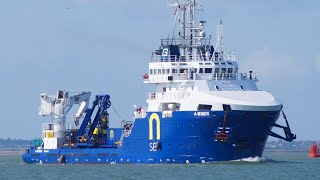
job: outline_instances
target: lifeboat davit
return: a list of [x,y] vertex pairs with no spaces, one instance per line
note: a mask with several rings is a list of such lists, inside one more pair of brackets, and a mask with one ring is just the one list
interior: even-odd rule
[[310,148],[310,152],[309,157],[312,158],[320,157],[319,146],[316,144],[312,144]]

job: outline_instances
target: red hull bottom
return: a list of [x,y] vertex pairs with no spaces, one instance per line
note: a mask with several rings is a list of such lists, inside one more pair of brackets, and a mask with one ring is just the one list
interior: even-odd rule
[[310,159],[311,158],[315,158],[320,157],[320,154],[309,154]]

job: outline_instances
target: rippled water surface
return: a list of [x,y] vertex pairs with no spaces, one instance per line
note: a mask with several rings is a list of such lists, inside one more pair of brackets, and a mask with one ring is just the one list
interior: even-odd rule
[[320,179],[320,158],[314,159],[310,159],[307,152],[266,152],[263,158],[250,158],[236,161],[224,162],[218,162],[207,164],[188,164],[174,165],[170,164],[154,165],[122,165],[118,164],[112,165],[59,165],[25,164],[21,159],[21,155],[0,155],[0,179],[87,179],[143,179],[147,178],[166,179],[249,179]]

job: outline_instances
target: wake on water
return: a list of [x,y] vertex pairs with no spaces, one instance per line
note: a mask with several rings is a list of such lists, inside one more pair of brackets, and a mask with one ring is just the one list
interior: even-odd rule
[[[236,163],[239,162],[251,163],[255,163],[272,162],[276,162],[276,161],[270,158],[266,157],[261,157],[255,156],[257,157],[251,157],[239,159],[238,160],[224,161],[221,163],[227,163],[229,162],[233,163],[232,162]],[[40,159],[40,162],[35,164],[37,164],[44,165],[42,161]],[[222,162],[218,162],[218,161],[216,162],[211,162],[208,164],[215,163],[220,163]],[[112,165],[117,164],[114,162],[109,163]],[[58,165],[66,165],[64,164],[55,164]]]
[[257,157],[252,157],[244,158],[236,160],[234,160],[232,161],[239,162],[245,162],[254,163],[265,162],[269,162],[274,161],[270,158],[266,157],[261,157],[255,156]]

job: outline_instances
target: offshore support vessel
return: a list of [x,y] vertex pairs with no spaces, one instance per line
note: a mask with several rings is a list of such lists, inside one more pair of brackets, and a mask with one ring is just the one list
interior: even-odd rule
[[[297,137],[291,132],[287,119],[282,110],[283,106],[275,97],[268,92],[258,89],[256,84],[258,80],[256,74],[251,71],[246,73],[240,73],[238,65],[233,54],[224,52],[223,27],[222,21],[217,28],[216,42],[212,41],[212,36],[207,36],[205,32],[206,21],[196,19],[198,3],[194,0],[173,0],[169,3],[175,7],[175,29],[172,37],[161,40],[159,48],[153,54],[150,61],[148,73],[143,75],[144,84],[156,86],[154,91],[147,94],[147,108],[135,108],[133,121],[124,122],[120,128],[109,128],[109,118],[108,109],[111,105],[110,96],[105,94],[95,96],[92,106],[89,106],[91,92],[85,92],[73,95],[66,91],[58,91],[56,96],[41,94],[41,103],[39,115],[53,117],[51,123],[44,123],[42,131],[43,138],[35,142],[35,144],[23,153],[22,158],[27,163],[73,163],[77,164],[86,163],[201,163],[216,161],[225,161],[253,157],[262,156],[265,144],[270,135],[290,142]],[[66,124],[66,115],[74,104],[79,105],[79,109],[73,117],[74,122],[72,127]],[[275,124],[282,111],[286,126]],[[271,131],[273,127],[284,129],[284,137]]]

